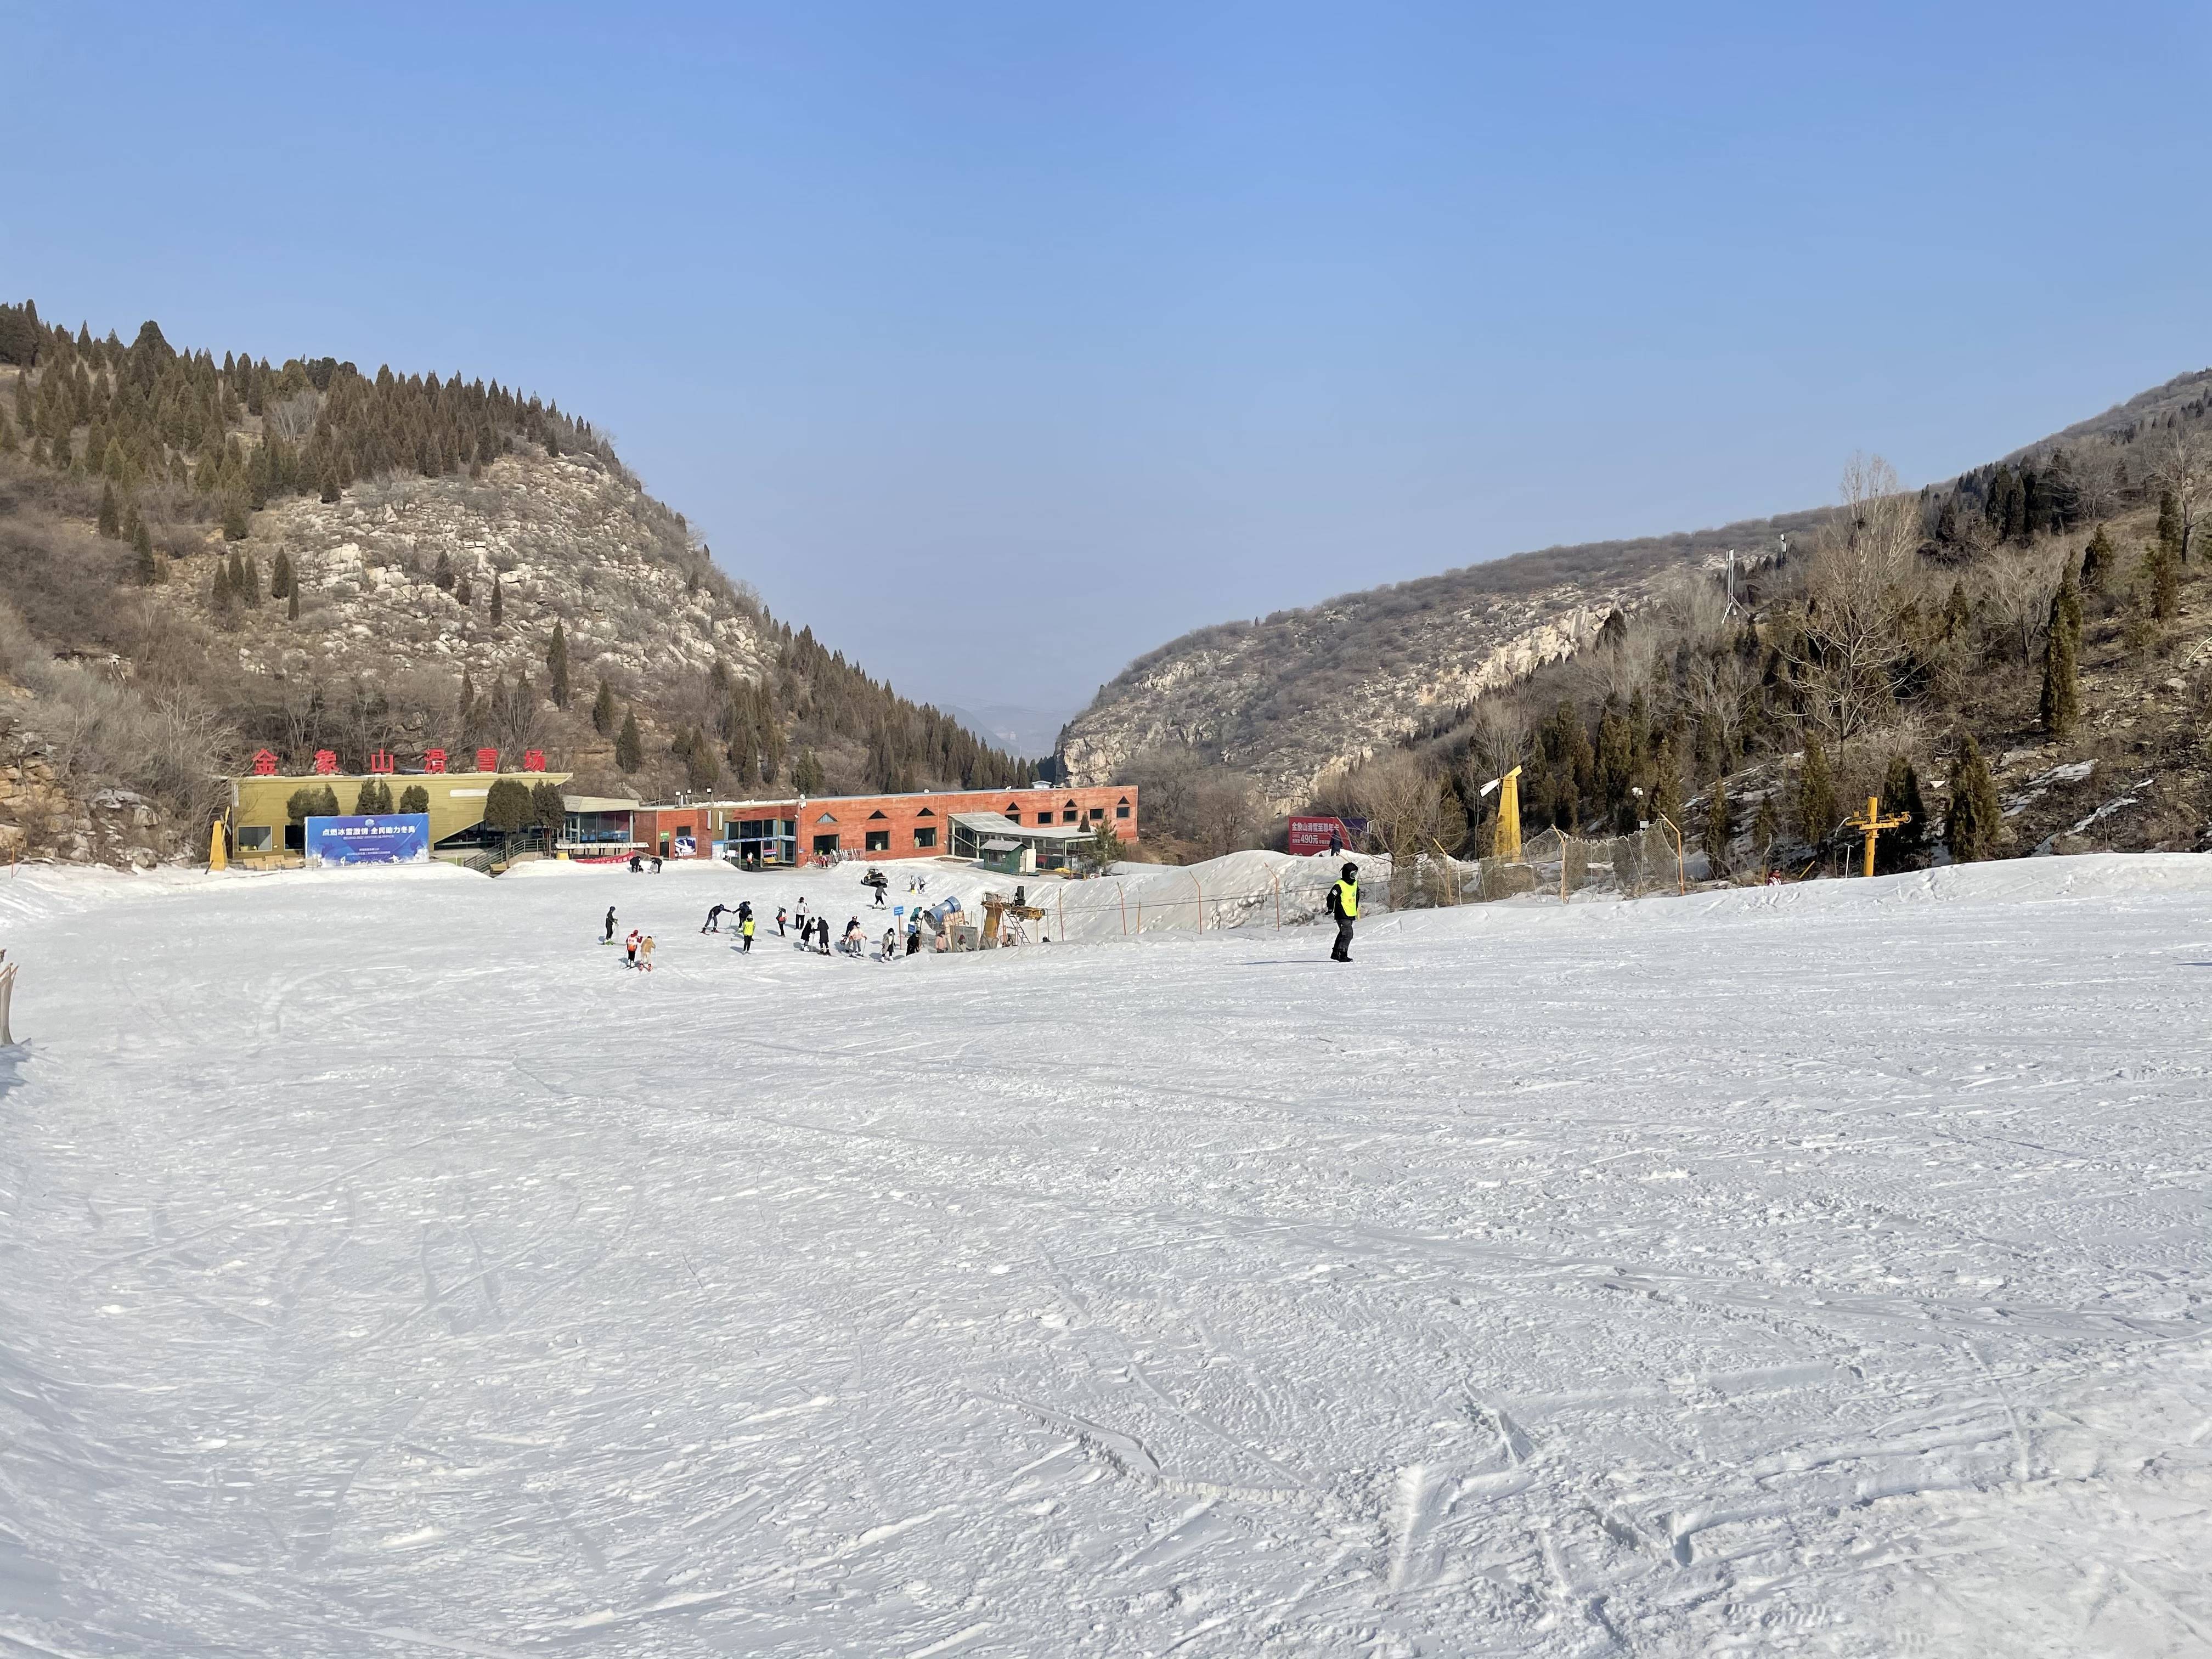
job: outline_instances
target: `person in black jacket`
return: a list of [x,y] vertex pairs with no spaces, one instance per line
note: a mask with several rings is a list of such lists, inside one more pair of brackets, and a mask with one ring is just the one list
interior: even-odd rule
[[1350,963],[1349,950],[1353,938],[1354,923],[1358,913],[1358,866],[1348,861],[1342,866],[1341,878],[1331,887],[1326,902],[1328,912],[1337,921],[1337,933],[1331,956],[1333,961]]

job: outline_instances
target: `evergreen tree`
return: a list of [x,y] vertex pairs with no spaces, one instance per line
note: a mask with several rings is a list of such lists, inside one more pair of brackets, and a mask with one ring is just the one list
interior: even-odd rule
[[1942,614],[1942,635],[1946,640],[1955,637],[1965,629],[1971,617],[1971,606],[1961,579],[1954,579],[1954,586],[1947,598]]
[[711,790],[720,780],[720,764],[714,748],[696,726],[688,733],[689,740],[683,747],[682,757],[685,762],[689,787],[695,792]]
[[242,495],[234,494],[226,497],[222,510],[222,533],[226,539],[233,541],[243,540],[250,532],[250,506]]
[[1781,833],[1780,816],[1777,807],[1778,793],[1771,790],[1762,797],[1752,826],[1752,842],[1759,859],[1762,874],[1767,866],[1771,849]]
[[242,604],[248,607],[258,607],[260,601],[260,593],[258,568],[255,561],[250,555],[241,561],[242,575],[238,588],[239,597]]
[[295,580],[287,586],[287,617],[289,620],[297,621],[301,614],[300,590],[297,583]]
[[412,783],[404,788],[398,798],[397,811],[407,814],[428,813],[429,804],[428,795],[424,786]]
[[287,551],[280,547],[273,560],[269,591],[271,599],[286,598],[291,594],[295,580],[295,574]]
[[357,793],[354,811],[356,815],[375,815],[390,813],[392,810],[392,796],[388,784],[382,778],[373,777],[363,780]]
[[644,759],[642,738],[633,710],[626,712],[615,744],[615,757],[617,766],[625,773],[635,773],[641,768]]
[[2183,535],[2182,518],[2178,501],[2172,490],[2161,491],[2159,501],[2155,539],[2164,548],[2171,552],[2176,563],[2179,563],[2182,554]]
[[2175,543],[2160,535],[2146,549],[2142,569],[2150,617],[2158,622],[2171,621],[2178,612],[2179,592],[2179,570]]
[[134,567],[134,578],[142,586],[152,586],[158,581],[159,571],[149,531],[142,520],[137,526],[131,540],[135,556]]
[[820,793],[823,787],[824,776],[820,763],[810,747],[801,751],[793,764],[792,774],[793,787],[802,796],[813,796]]
[[457,578],[453,595],[456,603],[465,611],[472,608],[473,594],[473,586],[471,581],[465,574]]
[[558,787],[547,781],[531,786],[530,793],[533,822],[545,832],[549,841],[558,840],[567,827],[565,805]]
[[2105,526],[2100,524],[2085,550],[2080,579],[2081,590],[2087,594],[2100,592],[2106,583],[2116,559],[2116,549]]
[[455,576],[449,550],[441,550],[433,576],[434,584],[441,591],[450,592],[454,585]]
[[1954,862],[1980,861],[1994,856],[2002,824],[2002,814],[1993,776],[1971,734],[1965,736],[1952,765],[1948,783],[1949,798],[1944,836]]
[[1796,801],[1797,828],[1803,841],[1817,848],[1825,843],[1839,816],[1830,766],[1817,734],[1808,731],[1799,777]]
[[495,574],[493,579],[489,611],[489,623],[495,630],[503,625],[504,615],[503,586]]
[[1927,825],[1926,811],[1917,773],[1905,756],[1897,755],[1889,763],[1881,801],[1885,814],[1903,814],[1905,822],[1882,834],[1877,843],[1877,869],[1890,872],[1905,867],[1923,852]]
[[567,709],[570,701],[568,650],[562,623],[556,619],[546,654],[549,678],[548,696],[557,708]]
[[599,682],[597,694],[592,707],[591,716],[594,729],[601,737],[611,736],[616,726],[616,702],[608,682],[602,677]]
[[1703,846],[1712,877],[1723,879],[1729,872],[1729,852],[1734,832],[1726,779],[1723,775],[1716,779],[1709,795],[1705,817]]
[[122,532],[120,514],[112,482],[104,483],[97,515],[97,527],[99,534],[110,539],[120,539]]
[[2073,729],[2078,713],[2077,663],[2081,634],[2081,609],[2070,564],[2052,600],[2050,612],[2040,701],[2040,721],[2045,732],[2054,740],[2063,740]]
[[484,820],[486,826],[504,835],[512,835],[530,825],[532,817],[530,789],[516,779],[502,777],[492,784],[487,795]]
[[233,588],[225,563],[218,558],[210,594],[210,609],[218,623],[227,624],[234,613],[234,605]]

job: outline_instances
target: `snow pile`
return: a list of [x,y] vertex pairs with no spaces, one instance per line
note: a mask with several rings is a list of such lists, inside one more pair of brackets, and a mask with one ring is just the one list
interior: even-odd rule
[[[2212,984],[2212,860],[2026,860],[1904,878],[1597,905],[1504,904],[1376,915],[1347,969],[1327,963],[1325,929],[1192,931],[883,964],[698,933],[715,901],[863,913],[858,872],[356,871],[274,878],[26,874],[0,887],[21,1048],[0,1059],[0,1648],[71,1656],[1352,1654],[2193,1654],[2212,1625],[2212,1300],[2203,1000]],[[595,943],[607,904],[662,941],[650,976]],[[1249,854],[1200,879],[1271,906],[1283,864]],[[931,897],[1000,884],[933,870]]]

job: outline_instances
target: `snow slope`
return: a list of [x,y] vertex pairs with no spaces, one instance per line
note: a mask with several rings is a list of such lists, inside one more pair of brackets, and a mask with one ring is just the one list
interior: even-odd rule
[[[2029,860],[1900,878],[1569,908],[1518,903],[1379,918],[1335,969],[1322,928],[1169,934],[881,966],[763,946],[748,960],[695,931],[715,897],[787,902],[826,878],[548,869],[491,881],[445,870],[137,878],[49,872],[0,882],[0,942],[23,969],[0,1081],[0,1655],[2199,1654],[2212,1652],[2212,1370],[2205,999],[2212,988],[2212,860],[2176,857]],[[649,978],[593,943],[607,902],[662,940]]]

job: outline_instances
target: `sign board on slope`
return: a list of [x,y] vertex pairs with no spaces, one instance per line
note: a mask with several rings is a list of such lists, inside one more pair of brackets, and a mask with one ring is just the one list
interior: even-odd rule
[[386,814],[309,817],[305,821],[303,839],[307,865],[310,867],[362,864],[428,863],[430,858],[429,819],[428,814]]
[[1292,815],[1289,820],[1287,849],[1293,855],[1309,855],[1330,852],[1333,836],[1340,850],[1348,850],[1359,845],[1367,833],[1368,820],[1358,817],[1349,818],[1316,815]]

